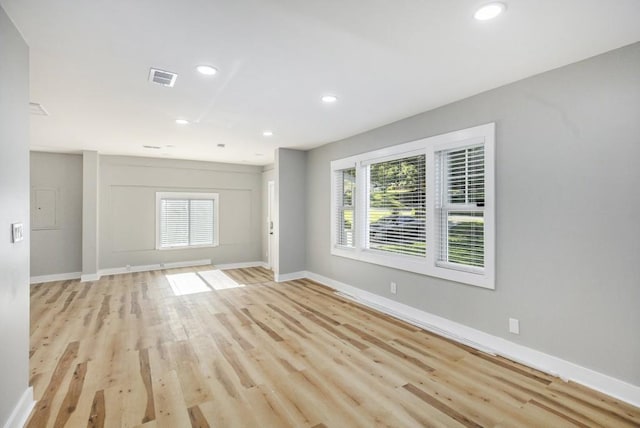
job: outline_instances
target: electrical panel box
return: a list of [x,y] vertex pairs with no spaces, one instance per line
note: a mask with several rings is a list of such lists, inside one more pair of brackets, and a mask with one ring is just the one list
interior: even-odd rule
[[44,229],[55,229],[59,228],[58,220],[59,200],[59,193],[57,188],[48,188],[34,187],[32,190],[31,213],[32,213],[31,226],[33,230]]

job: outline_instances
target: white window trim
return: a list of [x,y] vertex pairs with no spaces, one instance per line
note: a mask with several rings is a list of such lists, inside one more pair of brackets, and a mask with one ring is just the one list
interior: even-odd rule
[[[338,256],[436,277],[490,289],[495,289],[495,122],[397,145],[337,160],[331,161],[331,254]],[[485,180],[485,195],[484,218],[485,229],[484,240],[485,250],[484,269],[479,273],[470,268],[467,272],[436,265],[435,206],[435,152],[474,145],[480,143],[484,144]],[[367,249],[368,226],[365,220],[368,195],[368,186],[367,165],[377,162],[412,156],[417,154],[426,154],[426,233],[427,253],[425,257],[409,256]],[[356,194],[354,214],[355,234],[354,238],[355,248],[337,245],[336,194],[334,175],[336,171],[356,167]]]
[[[219,193],[181,192],[156,192],[156,222],[155,226],[156,234],[156,250],[167,251],[200,248],[210,248],[219,246]],[[161,247],[160,227],[161,221],[161,201],[164,199],[185,199],[214,200],[214,209],[213,242],[212,244],[166,247]]]

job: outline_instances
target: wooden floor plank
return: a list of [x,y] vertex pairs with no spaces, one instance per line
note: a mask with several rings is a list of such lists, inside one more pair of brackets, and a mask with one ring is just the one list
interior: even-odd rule
[[216,268],[207,266],[107,276],[90,283],[69,280],[34,285],[31,290],[30,376],[37,402],[27,427],[215,427],[360,427],[381,426],[408,427],[547,426],[610,427],[640,426],[640,410],[618,400],[505,359],[488,355],[355,303],[325,286],[306,279],[275,283],[271,272],[263,268],[231,269],[222,272],[239,286],[176,297],[166,275],[191,274]]

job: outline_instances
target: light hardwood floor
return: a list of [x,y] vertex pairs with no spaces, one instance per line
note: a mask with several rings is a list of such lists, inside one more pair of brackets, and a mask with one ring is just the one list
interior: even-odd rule
[[329,289],[306,279],[275,284],[269,271],[259,268],[224,271],[242,287],[175,296],[166,277],[199,280],[211,267],[108,276],[93,284],[70,280],[31,286],[31,379],[37,403],[27,426],[36,427],[303,427],[525,426],[529,427],[596,426],[611,427],[640,426],[640,410],[599,393],[500,358],[488,356],[339,297]]

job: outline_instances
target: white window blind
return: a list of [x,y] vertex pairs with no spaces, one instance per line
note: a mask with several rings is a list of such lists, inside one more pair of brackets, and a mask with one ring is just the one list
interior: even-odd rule
[[161,204],[161,234],[161,248],[184,246],[189,246],[189,200],[162,199]]
[[469,147],[436,152],[436,205],[437,227],[437,264],[455,269],[475,271],[483,269],[485,264],[484,256],[485,252],[484,216],[485,204],[485,184],[484,145],[477,145]]
[[175,193],[157,193],[159,215],[158,248],[164,249],[171,248],[180,248],[202,246],[212,246],[217,245],[217,194],[197,194]]
[[354,213],[356,180],[356,172],[355,168],[341,169],[334,172],[335,183],[336,211],[334,219],[336,222],[336,244],[340,246],[349,247],[354,247]]
[[368,165],[369,193],[367,215],[368,233],[369,243],[368,248],[383,251],[415,256],[422,256],[426,255],[425,230],[425,222],[426,184],[425,167],[426,163],[425,154],[375,163]]

